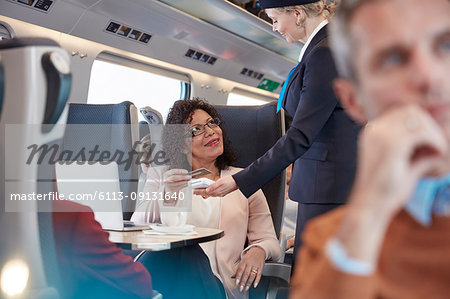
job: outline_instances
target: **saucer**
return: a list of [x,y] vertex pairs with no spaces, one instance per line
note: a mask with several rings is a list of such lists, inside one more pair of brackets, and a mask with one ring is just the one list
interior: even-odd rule
[[171,226],[165,226],[158,224],[153,224],[155,225],[150,225],[151,229],[154,231],[162,233],[173,233],[171,234],[178,233],[189,233],[193,231],[195,227],[194,225]]

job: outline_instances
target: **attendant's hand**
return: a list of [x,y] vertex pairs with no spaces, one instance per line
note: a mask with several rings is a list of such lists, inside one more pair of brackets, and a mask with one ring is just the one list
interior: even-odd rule
[[387,229],[392,219],[404,206],[409,199],[419,179],[424,176],[433,174],[439,168],[448,150],[448,145],[442,130],[429,114],[417,106],[393,108],[369,124],[361,133],[359,139],[358,166],[355,183],[347,207],[347,212],[338,230],[337,237],[344,246],[349,257],[376,265],[382,243]]
[[172,192],[170,193],[178,192],[182,189],[188,186],[188,182],[191,180],[191,176],[189,175],[187,170],[183,169],[173,169],[166,171],[163,175],[164,190],[167,192]]
[[256,288],[260,281],[265,260],[266,256],[265,251],[261,247],[255,246],[245,252],[235,274],[236,280],[236,285],[239,285],[240,292],[244,291],[242,290],[248,291],[252,283],[254,282],[254,287]]
[[194,189],[194,194],[203,196],[205,198],[210,196],[217,197],[222,197],[239,188],[231,175],[227,176],[221,178],[213,184],[206,188],[204,188]]

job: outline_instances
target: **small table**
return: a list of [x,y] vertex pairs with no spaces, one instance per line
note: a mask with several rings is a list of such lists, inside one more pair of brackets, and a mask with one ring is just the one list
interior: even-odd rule
[[212,241],[220,238],[224,236],[223,230],[217,229],[196,227],[194,230],[198,233],[195,235],[176,235],[172,234],[162,235],[149,235],[145,234],[141,231],[129,231],[125,232],[109,231],[109,240],[117,245],[118,247],[129,250],[139,250],[156,251],[167,250],[175,248],[193,245],[204,242]]

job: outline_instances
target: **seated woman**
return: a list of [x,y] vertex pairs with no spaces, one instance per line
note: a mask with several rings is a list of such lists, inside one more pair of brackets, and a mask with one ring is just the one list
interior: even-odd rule
[[[204,198],[192,194],[192,211],[186,214],[165,212],[157,213],[164,218],[172,217],[172,223],[185,223],[201,227],[218,228],[224,230],[226,236],[216,241],[200,244],[208,258],[213,272],[222,282],[225,288],[228,298],[241,298],[247,296],[247,292],[251,285],[257,286],[265,260],[272,259],[277,260],[281,255],[281,250],[274,229],[269,209],[264,194],[260,190],[247,199],[238,189],[222,198],[216,197]],[[181,192],[188,189],[188,183],[191,177],[188,173],[189,168],[195,169],[206,168],[212,172],[205,177],[216,180],[223,176],[232,174],[240,170],[230,166],[234,157],[232,150],[221,125],[220,117],[214,107],[200,99],[176,101],[168,115],[166,124],[189,124],[191,129],[189,138],[192,138],[192,160],[179,150],[186,142],[180,138],[170,138],[165,130],[163,144],[170,140],[173,144],[178,142],[178,146],[164,144],[168,157],[177,164],[177,168],[160,167],[149,169],[144,192],[148,192],[164,190],[168,192]],[[153,201],[144,201],[138,205],[132,219],[136,222],[156,222],[160,221],[159,217],[155,217],[154,211],[158,209],[157,204]],[[249,245],[245,248],[246,239]]]

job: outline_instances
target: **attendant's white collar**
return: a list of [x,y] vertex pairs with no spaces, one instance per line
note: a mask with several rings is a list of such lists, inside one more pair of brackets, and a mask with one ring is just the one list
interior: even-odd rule
[[324,20],[317,26],[307,40],[303,47],[302,47],[298,61],[300,62],[302,59],[306,50],[309,45],[311,41],[314,37],[323,27],[329,23],[328,20]]

